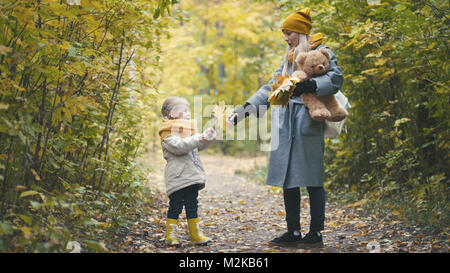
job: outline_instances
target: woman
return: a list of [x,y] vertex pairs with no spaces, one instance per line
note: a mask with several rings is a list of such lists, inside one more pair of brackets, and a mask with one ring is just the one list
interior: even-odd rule
[[[303,104],[300,94],[307,92],[315,92],[319,97],[335,94],[343,84],[343,76],[334,54],[328,49],[331,57],[329,71],[325,74],[296,85],[294,93],[286,107],[274,107],[272,113],[272,143],[275,136],[279,138],[278,145],[272,149],[269,162],[267,185],[283,187],[284,202],[286,214],[287,232],[271,241],[272,245],[289,246],[296,246],[301,248],[322,247],[323,243],[321,232],[324,228],[325,212],[325,193],[323,185],[324,167],[324,123],[312,120],[307,109]],[[288,45],[287,53],[281,65],[276,71],[274,75],[285,74],[291,75],[295,69],[293,63],[298,53],[310,50],[310,33],[312,25],[309,7],[291,15],[283,22],[282,29],[284,38]],[[257,117],[262,116],[269,105],[268,98],[271,84],[275,82],[275,76],[269,83],[263,86],[242,106],[236,109],[229,119],[235,125],[253,112]],[[302,238],[300,231],[300,187],[307,187],[310,203],[311,220],[309,233]],[[318,45],[315,50],[325,46]],[[265,106],[259,111],[259,106]]]

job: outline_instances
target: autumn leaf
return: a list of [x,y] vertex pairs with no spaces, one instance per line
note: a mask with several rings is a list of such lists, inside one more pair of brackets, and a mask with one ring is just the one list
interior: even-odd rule
[[0,45],[0,55],[5,55],[11,52],[12,52],[12,48],[4,46],[5,45]]
[[103,242],[99,242],[91,240],[86,240],[85,243],[87,247],[97,252],[104,253],[108,252],[108,250]]
[[34,191],[24,191],[26,192],[22,192],[19,197],[20,198],[22,198],[28,196],[39,194],[38,192]]
[[39,176],[36,171],[32,168],[30,170],[34,177],[36,181],[40,181],[41,180]]
[[214,123],[214,129],[218,132],[222,132],[225,127],[226,127],[227,109],[225,103],[225,101],[221,100],[218,105],[213,105],[212,114],[213,117],[215,122]]
[[21,191],[26,189],[26,187],[21,185],[17,185],[14,189],[16,191]]
[[391,213],[394,215],[398,216],[399,214],[400,216],[400,212],[397,210],[393,210]]
[[[286,106],[291,96],[294,91],[296,83],[296,80],[292,79],[289,77],[277,76],[276,79],[276,83],[272,84],[272,88],[278,87],[276,89],[269,93],[269,97],[268,100],[271,104],[272,105],[277,105]],[[281,84],[278,83],[282,80]]]
[[275,81],[271,86],[271,90],[274,91],[279,88],[284,81],[286,79],[290,77],[287,75],[277,74],[279,75],[275,75]]
[[45,201],[46,199],[45,195],[42,193],[35,191],[31,190],[29,191],[25,191],[20,194],[19,198],[23,198],[28,196],[39,195],[42,200]]
[[364,199],[362,199],[354,203],[346,205],[346,207],[348,207],[349,208],[362,206],[368,202],[370,200]]
[[402,118],[397,120],[396,120],[394,124],[394,127],[398,127],[399,125],[410,121],[412,119],[408,118]]

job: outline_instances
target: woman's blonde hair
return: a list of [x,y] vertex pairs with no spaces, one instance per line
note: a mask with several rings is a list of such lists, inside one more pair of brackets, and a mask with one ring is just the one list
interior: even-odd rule
[[[294,50],[293,67],[293,71],[297,70],[297,66],[295,61],[299,53],[306,52],[310,51],[310,36],[308,35],[299,33],[299,39],[297,47]],[[283,69],[282,71],[282,75],[288,75],[287,71],[289,60],[289,58],[291,51],[288,45],[285,56]]]

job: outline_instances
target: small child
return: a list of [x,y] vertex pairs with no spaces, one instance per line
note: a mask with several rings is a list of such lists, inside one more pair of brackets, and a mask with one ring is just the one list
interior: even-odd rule
[[184,205],[190,234],[191,243],[197,245],[204,245],[211,239],[203,235],[199,225],[199,220],[197,211],[198,207],[198,191],[205,187],[206,178],[204,170],[197,151],[207,148],[215,137],[215,130],[209,127],[203,134],[195,134],[195,121],[191,120],[190,111],[190,104],[185,98],[179,97],[171,97],[166,99],[162,106],[163,124],[159,132],[164,157],[167,162],[165,169],[165,181],[167,194],[169,198],[169,207],[167,217],[167,226],[165,242],[170,246],[176,246],[180,245],[177,234],[178,219]]

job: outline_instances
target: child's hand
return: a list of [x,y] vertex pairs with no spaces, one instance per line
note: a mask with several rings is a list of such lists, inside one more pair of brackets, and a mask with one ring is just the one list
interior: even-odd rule
[[211,141],[215,139],[216,135],[217,135],[214,129],[212,128],[207,128],[203,134],[202,135],[202,139],[205,140]]

